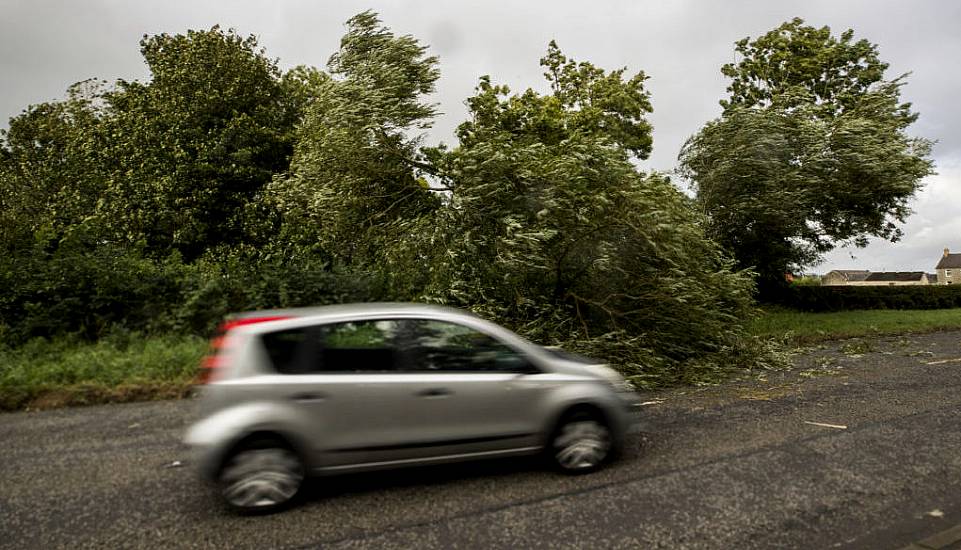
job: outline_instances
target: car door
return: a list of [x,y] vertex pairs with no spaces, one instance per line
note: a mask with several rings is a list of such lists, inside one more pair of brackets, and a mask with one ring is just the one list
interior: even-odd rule
[[320,468],[340,468],[355,464],[391,460],[394,448],[408,440],[412,420],[404,413],[418,386],[404,387],[407,381],[397,376],[395,336],[399,321],[388,319],[360,319],[291,329],[265,334],[262,341],[272,363],[281,376],[267,377],[271,389],[262,393],[272,395],[293,413],[290,421],[311,451],[315,465]]
[[542,376],[522,353],[480,330],[456,322],[434,319],[409,319],[404,324],[397,341],[398,363],[402,368],[397,377],[406,377],[405,391],[409,392],[412,398],[404,416],[415,426],[410,432],[413,445],[407,455],[414,457],[464,454],[533,447],[537,445],[539,433],[543,428],[542,400],[551,383],[548,376]]
[[361,319],[317,326],[315,355],[310,383],[323,397],[309,405],[315,420],[314,439],[321,453],[321,465],[327,468],[345,468],[361,464],[375,464],[396,460],[413,439],[417,439],[418,419],[410,414],[410,404],[421,385],[398,371],[401,367],[397,344],[403,321],[396,319]]

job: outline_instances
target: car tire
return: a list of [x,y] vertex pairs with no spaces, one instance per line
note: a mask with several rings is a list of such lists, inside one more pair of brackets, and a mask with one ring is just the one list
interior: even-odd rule
[[582,409],[567,413],[561,418],[552,434],[546,449],[549,461],[555,469],[567,474],[583,474],[597,470],[615,454],[613,435],[607,423],[598,412]]
[[259,438],[241,443],[230,453],[218,475],[218,483],[220,494],[227,506],[237,512],[247,514],[270,513],[281,509],[292,503],[299,494],[305,478],[304,462],[296,452],[282,440],[273,438]]

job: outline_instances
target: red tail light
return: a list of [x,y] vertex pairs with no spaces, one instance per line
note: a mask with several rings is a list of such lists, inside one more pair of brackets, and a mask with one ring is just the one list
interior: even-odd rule
[[210,343],[210,352],[201,360],[197,383],[206,384],[214,381],[217,371],[226,364],[225,352],[229,346],[228,334],[232,329],[242,326],[271,321],[288,319],[290,316],[265,316],[261,317],[250,317],[226,320],[219,325]]

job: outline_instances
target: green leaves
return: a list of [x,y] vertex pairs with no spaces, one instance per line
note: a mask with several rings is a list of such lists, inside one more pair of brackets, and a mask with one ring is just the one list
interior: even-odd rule
[[609,73],[585,63],[570,62],[553,43],[543,61],[553,93],[544,97],[530,90],[518,95],[484,77],[468,103],[470,119],[458,128],[459,146],[451,150],[431,152],[442,177],[452,190],[449,206],[441,210],[439,230],[446,251],[436,258],[428,299],[464,306],[515,329],[535,341],[559,345],[607,359],[642,383],[701,379],[723,362],[721,356],[739,347],[741,319],[749,316],[752,284],[748,275],[732,272],[717,246],[704,237],[701,216],[665,176],[639,174],[630,160],[650,145],[650,127],[641,115],[650,110],[641,74],[624,83],[621,70]]
[[423,184],[422,173],[434,171],[417,150],[421,138],[414,132],[430,125],[436,108],[425,100],[438,77],[437,58],[426,55],[426,49],[410,36],[396,36],[369,11],[349,19],[340,50],[329,59],[330,78],[314,75],[302,85],[303,94],[312,97],[298,133],[298,140],[288,176],[275,180],[266,198],[283,213],[287,235],[304,246],[321,246],[339,261],[358,270],[381,269],[384,256],[393,257],[389,249],[400,245],[420,216],[429,213],[439,202]]
[[69,91],[67,100],[57,103],[45,103],[33,106],[11,120],[9,130],[0,133],[0,248],[10,251],[15,242],[30,242],[34,232],[43,231],[60,234],[73,225],[85,222],[92,213],[105,183],[102,152],[104,143],[102,115],[95,102],[100,82],[87,81],[74,85]]
[[859,103],[861,97],[871,92],[873,86],[881,82],[888,65],[880,61],[876,46],[865,40],[853,41],[854,32],[849,29],[836,38],[827,27],[816,28],[804,25],[803,19],[794,18],[753,41],[747,38],[737,42],[735,50],[741,57],[740,62],[723,65],[720,72],[733,80],[728,88],[730,99],[721,102],[723,107],[769,107],[788,108],[806,104],[819,106],[825,116],[837,115]]
[[288,98],[275,62],[266,58],[253,36],[244,38],[216,26],[207,31],[189,31],[184,35],[158,35],[142,39],[141,50],[153,77],[148,83],[119,81],[117,89],[104,95],[108,105],[106,127],[110,139],[107,154],[111,159],[110,183],[99,215],[117,238],[134,242],[144,239],[151,254],[163,255],[175,249],[191,260],[210,247],[244,241],[246,230],[243,212],[275,173],[286,169],[291,147],[292,127],[299,113],[294,112],[298,99]]
[[574,133],[610,140],[624,151],[640,159],[648,158],[652,146],[651,127],[644,117],[652,111],[648,93],[642,86],[647,77],[641,71],[625,81],[625,67],[608,73],[586,62],[577,62],[564,56],[552,40],[541,64],[547,71],[543,74],[551,84],[552,96],[540,96],[530,89],[519,95],[510,96],[510,89],[506,86],[494,86],[488,76],[481,77],[475,96],[466,100],[472,117],[458,128],[457,137],[462,145],[469,146],[473,141],[490,139],[492,131],[510,133],[516,139],[554,144]]
[[871,236],[896,240],[901,236],[897,226],[910,212],[907,204],[931,170],[930,141],[909,137],[904,129],[918,117],[899,99],[904,77],[889,81],[882,80],[887,66],[878,59],[877,47],[862,39],[854,43],[852,30],[835,39],[827,27],[816,29],[795,18],[754,41],[739,41],[735,49],[744,57],[740,62],[723,66],[722,73],[732,78],[723,116],[709,123],[687,142],[680,156],[681,172],[695,183],[699,205],[710,217],[710,235],[734,254],[740,267],[758,269],[764,292],[784,285],[783,273],[815,263],[823,253],[848,242],[864,247]]
[[638,158],[644,159],[649,156],[652,144],[651,127],[643,117],[653,111],[649,100],[650,95],[642,86],[647,77],[642,71],[624,81],[625,67],[608,73],[586,62],[577,62],[564,56],[555,42],[551,40],[546,57],[541,59],[541,64],[547,71],[543,74],[550,82],[554,97],[571,116],[570,124],[578,131],[594,135],[605,135]]
[[357,112],[371,117],[371,125],[399,129],[413,126],[421,129],[428,127],[431,119],[436,113],[435,105],[425,102],[423,98],[434,91],[434,84],[439,77],[436,57],[426,55],[427,48],[409,35],[396,36],[384,26],[373,12],[366,11],[347,20],[347,32],[341,40],[340,50],[332,55],[327,65],[331,74],[344,78],[341,88],[342,99],[358,101]]

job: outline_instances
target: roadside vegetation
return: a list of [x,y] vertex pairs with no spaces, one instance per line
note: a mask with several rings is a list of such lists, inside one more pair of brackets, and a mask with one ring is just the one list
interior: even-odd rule
[[416,37],[395,34],[370,11],[347,20],[345,34],[324,68],[302,66],[283,72],[252,37],[215,28],[144,37],[139,46],[151,76],[146,82],[89,80],[70,87],[65,100],[32,105],[0,132],[0,408],[176,395],[185,392],[206,339],[222,316],[235,311],[362,301],[418,301],[465,307],[534,341],[605,359],[641,387],[715,382],[737,369],[776,367],[782,359],[770,341],[751,330],[759,288],[763,299],[781,288],[785,273],[813,261],[839,241],[865,243],[870,236],[896,238],[909,200],[930,168],[928,141],[909,137],[904,130],[918,116],[898,97],[904,78],[886,79],[875,44],[793,20],[754,40],[737,41],[740,63],[721,68],[731,81],[723,115],[690,139],[680,157],[681,172],[693,182],[696,196],[688,197],[667,175],[637,169],[652,151],[651,100],[645,72],[603,68],[571,58],[552,40],[540,61],[545,80],[542,90],[515,91],[492,76],[480,76],[454,144],[425,144],[438,107],[431,103],[441,64]]
[[198,363],[207,350],[207,342],[203,338],[187,335],[168,335],[147,337],[137,334],[116,333],[95,342],[87,342],[75,337],[65,337],[50,341],[36,339],[14,349],[0,349],[0,410],[37,409],[108,402],[121,402],[183,397],[189,393],[196,378]]
[[801,345],[823,341],[857,337],[928,332],[943,330],[961,330],[961,308],[934,310],[866,310],[814,313],[778,308],[766,308],[764,312],[750,322],[748,332],[759,337],[775,339],[787,343]]

